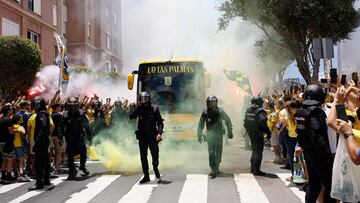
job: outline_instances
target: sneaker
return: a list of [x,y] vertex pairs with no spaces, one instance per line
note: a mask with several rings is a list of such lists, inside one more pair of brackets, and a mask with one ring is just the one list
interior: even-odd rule
[[36,185],[36,184],[28,188],[29,191],[39,190],[44,189],[44,185]]
[[87,167],[80,167],[79,170],[81,170],[85,175],[89,175],[90,172],[85,168]]
[[141,179],[139,183],[142,184],[149,182],[150,180],[149,176],[144,176],[142,180]]
[[17,179],[18,182],[30,182],[30,180],[28,178],[27,179],[25,175],[20,175]]

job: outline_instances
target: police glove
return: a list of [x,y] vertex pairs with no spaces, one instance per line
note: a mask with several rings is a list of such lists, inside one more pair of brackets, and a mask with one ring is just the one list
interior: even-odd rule
[[198,140],[201,145],[203,141],[202,135],[198,135]]
[[207,142],[207,134],[203,133],[202,137],[203,141],[203,142]]
[[233,134],[232,131],[229,131],[228,134],[228,138],[231,139],[233,138]]

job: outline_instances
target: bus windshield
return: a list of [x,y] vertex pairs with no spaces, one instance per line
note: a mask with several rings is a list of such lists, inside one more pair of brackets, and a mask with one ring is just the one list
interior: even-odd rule
[[168,62],[166,63],[159,63],[141,64],[139,68],[139,84],[138,91],[148,91],[151,97],[152,103],[158,105],[162,111],[170,113],[199,113],[202,111],[203,103],[205,98],[204,71],[202,63],[198,62]]

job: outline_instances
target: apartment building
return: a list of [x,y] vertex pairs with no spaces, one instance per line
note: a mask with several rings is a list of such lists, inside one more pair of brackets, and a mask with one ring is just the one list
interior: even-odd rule
[[121,15],[121,0],[0,0],[0,18],[1,22],[0,31],[0,35],[5,36],[11,35],[24,36],[38,44],[42,52],[42,56],[43,66],[53,64],[54,58],[58,55],[54,34],[57,33],[63,38],[64,45],[66,43],[70,65],[74,66],[81,65],[88,66],[94,68],[100,72],[122,72]]
[[55,55],[57,55],[56,42],[54,38],[54,33],[61,33],[62,28],[61,20],[62,7],[61,0],[0,0],[0,36],[9,36],[13,35],[26,37],[38,44],[42,52],[42,61],[44,66],[47,65],[53,64]]
[[65,3],[67,13],[66,26],[65,38],[67,39],[67,46],[69,59],[71,64],[84,65],[94,68],[100,72],[122,72],[121,31],[121,0],[67,0]]

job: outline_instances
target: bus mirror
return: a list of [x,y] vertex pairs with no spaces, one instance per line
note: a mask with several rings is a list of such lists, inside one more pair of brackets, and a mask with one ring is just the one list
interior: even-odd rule
[[134,81],[134,74],[128,74],[128,89],[131,90],[133,89]]
[[209,73],[205,73],[205,84],[206,88],[210,88],[211,86],[211,74]]

